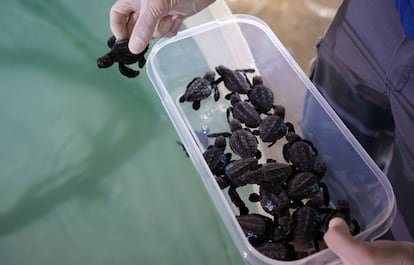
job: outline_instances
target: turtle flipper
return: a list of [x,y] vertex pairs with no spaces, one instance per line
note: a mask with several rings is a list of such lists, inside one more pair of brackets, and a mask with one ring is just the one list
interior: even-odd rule
[[130,77],[128,78],[133,78],[138,76],[140,72],[138,70],[134,70],[128,67],[123,64],[119,64],[119,71],[125,76]]

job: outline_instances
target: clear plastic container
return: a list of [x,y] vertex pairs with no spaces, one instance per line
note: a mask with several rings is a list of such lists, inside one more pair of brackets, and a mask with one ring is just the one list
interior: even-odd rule
[[[356,237],[362,240],[373,240],[385,233],[390,227],[395,214],[395,201],[392,187],[385,176],[358,143],[293,59],[268,26],[262,21],[254,17],[245,15],[234,15],[229,17],[184,30],[175,37],[161,40],[153,47],[148,59],[147,72],[161,100],[191,159],[198,171],[221,217],[233,239],[237,248],[247,264],[341,264],[340,260],[331,252],[326,249],[302,259],[287,262],[270,259],[254,249],[245,237],[235,217],[239,212],[230,201],[226,192],[219,188],[202,155],[208,144],[212,144],[214,139],[207,138],[207,133],[230,131],[225,115],[229,104],[224,98],[227,90],[220,85],[221,99],[216,103],[212,96],[202,101],[200,109],[195,112],[189,102],[180,103],[179,98],[184,92],[187,85],[194,77],[201,76],[218,65],[224,65],[232,69],[254,68],[257,72],[247,76],[259,75],[263,77],[265,85],[272,89],[275,96],[275,104],[283,105],[286,109],[286,120],[293,123],[298,134],[314,143],[319,152],[319,158],[326,163],[328,170],[323,180],[328,186],[333,203],[342,197],[349,200],[352,214],[358,221],[362,230]],[[283,139],[272,147],[260,146],[264,159],[271,158],[284,162],[280,149],[283,144]],[[263,213],[258,204],[249,202],[244,199],[251,212]],[[243,198],[253,191],[250,185],[238,189]]]

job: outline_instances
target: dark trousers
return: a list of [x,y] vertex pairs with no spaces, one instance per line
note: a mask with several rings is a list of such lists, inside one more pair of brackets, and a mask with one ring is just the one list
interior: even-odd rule
[[393,1],[389,0],[345,0],[325,35],[317,45],[317,57],[314,61],[310,77],[312,81],[366,150],[380,167],[387,170],[387,175],[393,187],[396,196],[398,212],[393,232],[395,239],[410,240],[414,237],[414,210],[411,205],[414,200],[414,76],[414,42],[405,37]]

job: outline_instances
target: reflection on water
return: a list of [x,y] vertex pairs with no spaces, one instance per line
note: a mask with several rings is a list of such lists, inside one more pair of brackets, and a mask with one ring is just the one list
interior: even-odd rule
[[[7,67],[1,66],[0,75],[4,85],[0,89],[0,145],[4,149],[0,154],[1,175],[0,180],[0,257],[1,265],[74,264],[162,264],[167,259],[173,264],[200,264],[206,260],[212,263],[217,259],[223,264],[240,264],[240,258],[229,239],[223,235],[218,224],[218,219],[199,177],[189,159],[176,143],[178,138],[154,92],[151,97],[143,91],[149,83],[142,78],[137,89],[130,89],[129,84],[119,77],[115,68],[112,74],[102,75],[98,70],[92,74],[94,80],[79,81],[90,66],[71,72],[77,79],[65,78],[66,69],[36,69],[11,63]],[[23,69],[25,73],[25,79],[19,77]]]
[[[86,156],[81,152],[74,151],[69,155],[74,155],[79,154],[82,159],[75,164],[69,165],[48,175],[40,176],[34,176],[36,181],[32,180],[33,184],[26,189],[18,198],[16,203],[12,204],[9,209],[0,213],[0,236],[10,234],[51,212],[56,207],[65,202],[78,196],[86,196],[94,197],[93,192],[101,179],[109,176],[133,156],[133,154],[139,151],[141,143],[137,137],[141,133],[143,129],[136,126],[131,126],[120,135],[113,134],[114,129],[113,126],[119,123],[119,118],[123,118],[117,113],[113,113],[95,136],[94,134],[89,135],[88,142],[86,146],[87,152]],[[62,142],[66,142],[67,146],[61,143],[62,151],[69,148],[74,149],[73,143],[71,138],[76,136],[75,132],[71,135],[67,135],[67,138],[56,135],[53,137],[61,138]],[[47,161],[43,161],[45,167],[62,164],[65,162],[52,159],[50,166]],[[43,156],[42,151],[36,155]],[[151,129],[146,127],[145,130]]]

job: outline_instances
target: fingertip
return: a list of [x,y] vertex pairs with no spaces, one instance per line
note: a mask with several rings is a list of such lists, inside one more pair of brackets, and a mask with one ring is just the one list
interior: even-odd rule
[[324,240],[330,250],[340,257],[343,261],[353,265],[356,260],[360,254],[361,250],[361,246],[360,242],[355,239],[351,234],[348,226],[346,222],[342,218],[336,217],[329,222],[329,226],[328,230],[324,235]]
[[347,226],[347,225],[344,219],[337,217],[335,217],[331,219],[329,223],[329,228],[342,227]]
[[135,36],[131,36],[130,41],[129,39],[128,47],[131,52],[135,54],[139,54],[140,53],[144,50],[148,43],[140,38],[141,37]]
[[152,37],[154,33],[156,26],[158,20],[163,16],[149,12],[147,13],[143,13],[139,16],[131,34],[129,44],[129,48],[131,52],[137,54],[141,52],[145,49]]
[[110,28],[112,33],[115,37],[118,40],[122,39],[126,39],[128,38],[127,27],[126,29],[125,25],[115,24],[110,24]]
[[328,230],[324,235],[324,239],[327,244],[329,248],[335,247],[338,243],[338,242],[352,238],[352,237],[349,231],[347,224],[342,218],[336,217],[332,219],[331,219],[329,223]]
[[117,3],[115,3],[110,10],[110,28],[113,34],[116,38],[117,39],[124,39],[128,37],[128,34],[126,24],[127,20],[130,10],[127,9]]

